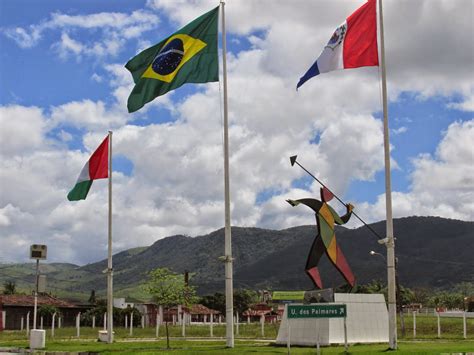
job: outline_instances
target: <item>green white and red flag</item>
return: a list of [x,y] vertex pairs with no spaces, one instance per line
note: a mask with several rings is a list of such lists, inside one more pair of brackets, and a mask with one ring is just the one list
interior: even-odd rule
[[108,170],[109,164],[108,160],[109,152],[109,136],[107,136],[93,154],[83,168],[73,189],[68,193],[67,197],[69,201],[76,201],[86,199],[88,193],[92,184],[93,180],[108,178]]

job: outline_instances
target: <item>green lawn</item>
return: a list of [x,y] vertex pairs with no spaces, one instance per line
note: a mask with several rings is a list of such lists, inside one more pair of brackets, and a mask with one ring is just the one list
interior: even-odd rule
[[[165,327],[161,325],[158,341],[154,340],[155,334],[155,328],[135,328],[131,337],[127,328],[115,328],[115,343],[111,345],[97,342],[99,328],[93,329],[86,327],[81,328],[81,337],[76,338],[76,328],[64,328],[55,330],[55,337],[51,338],[51,331],[47,330],[47,351],[81,351],[98,352],[102,354],[130,354],[134,353],[145,354],[213,354],[231,353],[238,354],[264,353],[269,354],[287,354],[286,348],[273,346],[271,342],[276,338],[279,325],[265,324],[265,337],[261,337],[261,329],[259,324],[240,324],[235,349],[226,349],[225,344],[225,325],[214,325],[214,338],[209,338],[209,326],[198,326],[186,327],[186,338],[182,337],[182,326],[169,326],[171,341],[171,350],[166,350]],[[406,334],[403,338],[399,327],[399,350],[393,353],[402,354],[474,353],[474,319],[468,319],[467,340],[463,339],[462,318],[441,318],[441,339],[437,339],[437,318],[431,315],[417,315],[417,338],[413,341],[413,329],[412,316],[405,316]],[[0,353],[2,347],[28,348],[28,341],[25,331],[5,331],[0,333]],[[387,350],[388,344],[364,345],[350,345],[350,354],[370,354],[383,353]],[[344,348],[332,346],[323,348],[321,354],[344,354]],[[315,354],[315,348],[292,347],[291,354]]]
[[[228,350],[225,346],[225,340],[214,341],[196,340],[184,340],[171,339],[171,350],[166,350],[166,343],[163,338],[158,341],[122,341],[109,344],[80,340],[48,341],[46,350],[50,351],[73,352],[97,352],[101,354],[154,354],[158,353],[163,354],[221,354],[225,353],[240,354],[251,354],[255,353],[272,354],[286,354],[288,350],[284,347],[278,347],[266,342],[257,342],[236,340],[234,348]],[[403,354],[429,354],[452,353],[466,353],[474,350],[474,341],[420,341],[414,342],[400,341],[398,350],[390,353]],[[349,354],[382,354],[387,352],[387,344],[376,344],[374,345],[353,345],[349,347]],[[321,354],[344,354],[344,347],[339,346],[321,348]],[[315,348],[291,347],[291,354],[315,354]],[[27,347],[26,341],[25,341],[15,347]]]

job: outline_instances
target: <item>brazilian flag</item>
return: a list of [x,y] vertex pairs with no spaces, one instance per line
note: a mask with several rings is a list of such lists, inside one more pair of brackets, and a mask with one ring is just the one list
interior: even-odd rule
[[219,81],[218,70],[217,38],[218,32],[218,16],[219,6],[198,18],[159,43],[143,51],[129,61],[125,66],[132,74],[135,86],[129,97],[127,106],[130,113],[138,110],[153,99],[179,87],[186,83],[201,83]]

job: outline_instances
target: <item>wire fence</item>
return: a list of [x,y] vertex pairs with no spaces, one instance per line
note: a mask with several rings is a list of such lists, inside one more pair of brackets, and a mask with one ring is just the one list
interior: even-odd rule
[[[458,340],[465,339],[474,340],[474,313],[465,312],[423,313],[417,312],[404,313],[403,317],[397,316],[398,328],[398,337],[405,340],[416,339],[441,339]],[[213,339],[226,338],[225,323],[204,323],[178,324],[174,325],[171,321],[168,325],[169,335],[174,338],[206,338]],[[165,335],[165,324],[146,325],[143,321],[133,325],[129,323],[127,327],[122,324],[114,324],[115,339],[149,338],[162,339]],[[251,339],[276,339],[281,322],[268,323],[262,322],[240,322],[238,326],[234,327],[236,338]],[[104,328],[99,326],[94,328],[79,323],[79,327],[59,327],[57,321],[54,330],[50,327],[43,326],[46,333],[46,339],[98,339],[98,332]],[[21,329],[0,331],[0,345],[5,342],[28,339],[28,332],[31,328],[24,321]]]

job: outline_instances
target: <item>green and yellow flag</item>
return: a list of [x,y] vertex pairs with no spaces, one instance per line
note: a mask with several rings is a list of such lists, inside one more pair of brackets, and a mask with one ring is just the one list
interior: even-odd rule
[[135,86],[129,97],[127,106],[130,113],[138,110],[153,99],[179,87],[186,83],[201,83],[218,81],[218,55],[217,51],[218,45],[218,15],[219,7],[204,14],[159,43],[143,51],[129,61],[125,66],[132,74]]

